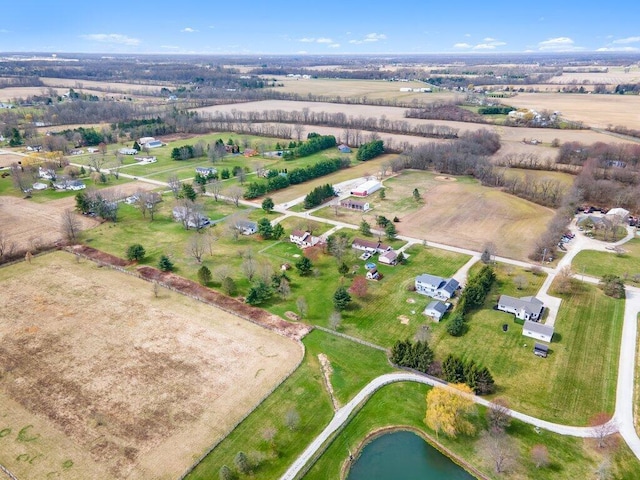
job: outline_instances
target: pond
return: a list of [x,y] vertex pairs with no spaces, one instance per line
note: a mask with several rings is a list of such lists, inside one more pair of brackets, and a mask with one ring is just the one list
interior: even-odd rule
[[470,480],[476,479],[416,434],[408,431],[396,431],[377,438],[365,446],[359,457],[350,470],[347,480]]

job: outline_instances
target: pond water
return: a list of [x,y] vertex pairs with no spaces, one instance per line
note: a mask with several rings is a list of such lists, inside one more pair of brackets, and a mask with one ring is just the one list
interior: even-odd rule
[[397,431],[378,437],[365,446],[356,462],[350,470],[347,480],[470,480],[476,479],[424,440],[424,439],[412,432],[406,431]]

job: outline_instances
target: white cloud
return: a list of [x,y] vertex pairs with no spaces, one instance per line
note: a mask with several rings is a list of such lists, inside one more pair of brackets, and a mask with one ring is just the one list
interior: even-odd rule
[[491,44],[483,43],[485,44],[478,44],[473,47],[473,50],[492,50],[496,48],[496,46]]
[[167,45],[161,45],[162,50],[163,49],[172,50],[178,50],[181,48],[177,46]]
[[490,37],[485,38],[483,43],[481,43],[474,45],[464,42],[460,42],[453,45],[453,48],[458,49],[486,50],[493,50],[497,47],[506,45],[506,43],[495,39]]
[[295,53],[299,54],[304,55],[308,53],[308,52],[304,50],[301,50]]
[[327,46],[330,48],[339,48],[340,46],[340,44],[338,43],[333,43]]
[[453,45],[453,48],[460,48],[465,49],[472,48],[472,45],[471,45],[467,43],[457,43]]
[[349,43],[354,44],[358,44],[378,42],[378,41],[387,39],[387,38],[386,34],[370,33],[365,35],[363,39],[357,40],[350,40]]
[[489,43],[494,42],[497,40],[491,37],[487,37],[483,39],[483,41]]
[[317,38],[313,37],[304,37],[300,39],[297,41],[304,43],[312,43],[327,44],[331,44],[335,42],[330,38],[326,37],[321,37]]
[[601,52],[640,52],[640,48],[628,46],[623,46],[625,47],[602,47],[597,49],[596,51]]
[[120,45],[135,46],[139,45],[141,41],[136,38],[128,37],[127,35],[117,34],[88,34],[79,36],[87,40],[103,43],[117,44]]
[[572,38],[566,37],[555,37],[538,43],[538,50],[543,51],[549,51],[564,52],[581,50],[584,48],[573,45],[575,43]]
[[388,37],[384,34],[370,33],[365,36],[364,41],[367,42],[376,42],[380,40],[384,40]]
[[463,37],[470,38],[471,36],[471,34],[467,33],[463,35],[465,36]]
[[613,44],[620,44],[639,43],[640,41],[640,36],[636,36],[634,37],[630,37],[619,39],[612,41]]
[[181,30],[181,32],[186,33],[194,33],[199,31],[190,27],[185,27],[185,28]]

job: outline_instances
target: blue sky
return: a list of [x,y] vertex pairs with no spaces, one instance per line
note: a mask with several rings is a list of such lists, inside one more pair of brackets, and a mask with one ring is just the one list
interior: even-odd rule
[[377,1],[326,0],[313,2],[284,0],[246,1],[175,1],[157,0],[152,2],[112,0],[107,2],[9,0],[0,10],[0,52],[176,53],[213,54],[299,54],[469,53],[614,51],[640,52],[640,8],[637,3],[625,0],[610,4],[573,4],[567,1],[505,2],[435,2],[427,0]]

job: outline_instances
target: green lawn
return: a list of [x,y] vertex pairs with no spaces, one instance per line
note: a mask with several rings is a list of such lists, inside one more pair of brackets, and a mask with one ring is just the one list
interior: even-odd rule
[[[513,480],[538,479],[572,480],[578,478],[591,478],[596,467],[604,457],[592,447],[589,441],[542,431],[537,434],[533,427],[518,421],[513,421],[507,432],[518,457],[516,465],[511,471],[496,476],[488,460],[477,452],[476,445],[477,437],[460,436],[454,440],[440,435],[439,442],[462,460],[471,464],[491,479],[505,478]],[[356,453],[363,440],[373,431],[386,427],[403,426],[417,430],[424,436],[435,438],[434,432],[427,428],[424,422],[425,408],[425,396],[429,388],[424,385],[406,382],[388,385],[376,392],[353,419],[336,437],[326,451],[303,478],[309,480],[339,479],[342,465],[347,459],[349,451]],[[640,474],[640,463],[622,441],[618,450],[612,453],[612,472],[617,479],[639,478]],[[549,451],[550,467],[537,470],[530,457],[531,448],[537,444],[544,444]],[[480,409],[480,415],[474,422],[478,429],[485,428],[484,409]]]
[[[233,458],[239,450],[245,452],[254,464],[258,464],[252,478],[270,480],[279,477],[314,437],[318,435],[333,416],[331,401],[324,385],[318,357],[319,352],[327,355],[333,367],[332,385],[340,402],[346,402],[373,378],[392,370],[383,352],[319,331],[313,331],[303,341],[307,350],[301,366],[209,454],[187,478],[191,480],[217,478],[219,469],[226,464],[233,469]],[[300,424],[294,431],[286,427],[284,417],[293,408],[300,415]],[[263,439],[263,433],[268,427],[277,430],[273,446]]]
[[584,250],[577,254],[573,261],[572,266],[574,272],[578,274],[583,274],[600,278],[606,274],[613,274],[625,279],[625,283],[638,284],[632,277],[640,274],[640,239],[634,238],[620,247],[626,251],[625,253],[619,254],[612,252],[603,252]]
[[[556,322],[556,328],[548,359],[541,359],[532,354],[534,340],[521,335],[522,327],[514,322],[513,316],[492,309],[500,291],[493,289],[483,309],[468,315],[468,331],[464,336],[456,338],[446,334],[446,322],[434,326],[432,345],[438,358],[443,359],[450,353],[473,359],[491,370],[498,388],[497,395],[509,398],[512,408],[553,422],[580,425],[587,425],[588,418],[599,412],[613,413],[615,402],[615,391],[624,306],[624,301],[606,297],[597,287],[587,284],[577,284],[575,293],[563,296],[563,301]],[[503,332],[501,326],[506,323],[510,326],[508,332]]]

